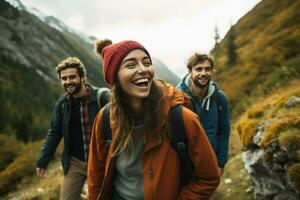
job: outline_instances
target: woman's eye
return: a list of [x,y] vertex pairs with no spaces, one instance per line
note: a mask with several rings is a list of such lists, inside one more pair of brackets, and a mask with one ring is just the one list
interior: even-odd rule
[[133,63],[129,63],[125,66],[128,68],[132,68],[136,65]]
[[143,65],[148,67],[149,66],[151,65],[150,59],[149,61],[148,59],[144,61],[143,64]]
[[151,64],[151,62],[144,62],[144,66],[150,66]]

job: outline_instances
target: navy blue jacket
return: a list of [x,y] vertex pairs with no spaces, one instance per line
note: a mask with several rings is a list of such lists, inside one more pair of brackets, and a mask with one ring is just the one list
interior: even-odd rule
[[[51,119],[50,124],[50,128],[48,131],[46,139],[41,151],[39,158],[37,162],[37,167],[45,169],[47,166],[50,160],[54,154],[57,147],[63,137],[64,147],[61,159],[64,174],[66,174],[69,168],[70,156],[69,150],[70,144],[69,122],[70,120],[70,110],[68,104],[68,94],[63,94],[56,103]],[[88,110],[90,127],[94,126],[93,125],[94,119],[97,114],[99,110],[97,99],[97,94],[98,88],[89,87],[91,88],[88,94]]]
[[229,113],[228,104],[227,100],[223,92],[219,90],[215,83],[211,80],[208,89],[208,93],[202,102],[197,96],[195,96],[192,92],[189,86],[190,77],[187,74],[176,87],[189,95],[191,98],[195,108],[194,112],[198,115],[203,126],[205,130],[209,140],[217,156],[218,162],[219,167],[224,168],[227,161],[228,153],[228,149],[230,129]]

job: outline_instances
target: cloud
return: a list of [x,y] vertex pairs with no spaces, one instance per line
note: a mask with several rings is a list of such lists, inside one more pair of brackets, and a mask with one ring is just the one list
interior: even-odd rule
[[105,38],[109,38],[116,42],[125,39],[131,39],[139,41],[147,47],[152,55],[159,58],[169,66],[174,71],[182,77],[182,67],[185,71],[184,62],[191,53],[195,51],[202,51],[207,52],[214,46],[214,29],[216,24],[218,26],[221,39],[229,28],[231,23],[233,24],[256,4],[261,0],[233,0],[229,2],[221,0],[115,0],[88,0],[84,1],[80,0],[50,0],[46,1],[34,0],[23,0],[27,6],[32,6],[37,8],[46,14],[55,16],[71,27],[84,32],[88,34],[93,35],[100,39]]

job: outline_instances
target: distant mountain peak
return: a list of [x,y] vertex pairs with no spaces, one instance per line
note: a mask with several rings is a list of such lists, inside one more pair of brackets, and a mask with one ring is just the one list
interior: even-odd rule
[[37,9],[33,7],[29,7],[31,8],[26,8],[24,9],[37,17],[43,21],[45,20],[43,19],[47,17],[47,15],[45,15],[45,14],[41,12]]
[[18,0],[4,0],[7,2],[11,5],[19,10],[24,10],[27,8]]
[[74,30],[68,27],[68,26],[58,19],[52,16],[45,16],[42,20],[52,27],[58,30],[64,32],[62,31],[66,31],[72,33],[74,32]]
[[46,15],[36,8],[32,7],[27,7],[18,0],[4,0],[14,7],[19,10],[23,10],[28,12],[39,18],[42,21],[46,23],[50,26],[61,32],[67,32],[78,35],[79,37],[90,44],[92,44],[95,42],[96,38],[93,36],[88,35],[80,31],[71,28],[63,22],[57,18],[51,15]]

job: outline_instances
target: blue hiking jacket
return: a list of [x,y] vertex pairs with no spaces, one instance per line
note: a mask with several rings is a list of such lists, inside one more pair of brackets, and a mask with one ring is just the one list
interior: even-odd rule
[[228,105],[227,99],[222,91],[218,89],[217,85],[212,81],[210,81],[208,89],[208,93],[202,102],[197,96],[195,96],[192,92],[189,86],[190,78],[187,74],[176,87],[186,93],[190,96],[195,108],[194,112],[199,116],[201,123],[204,128],[210,142],[217,156],[218,162],[219,167],[224,168],[228,158],[228,150],[230,130],[229,110]]

